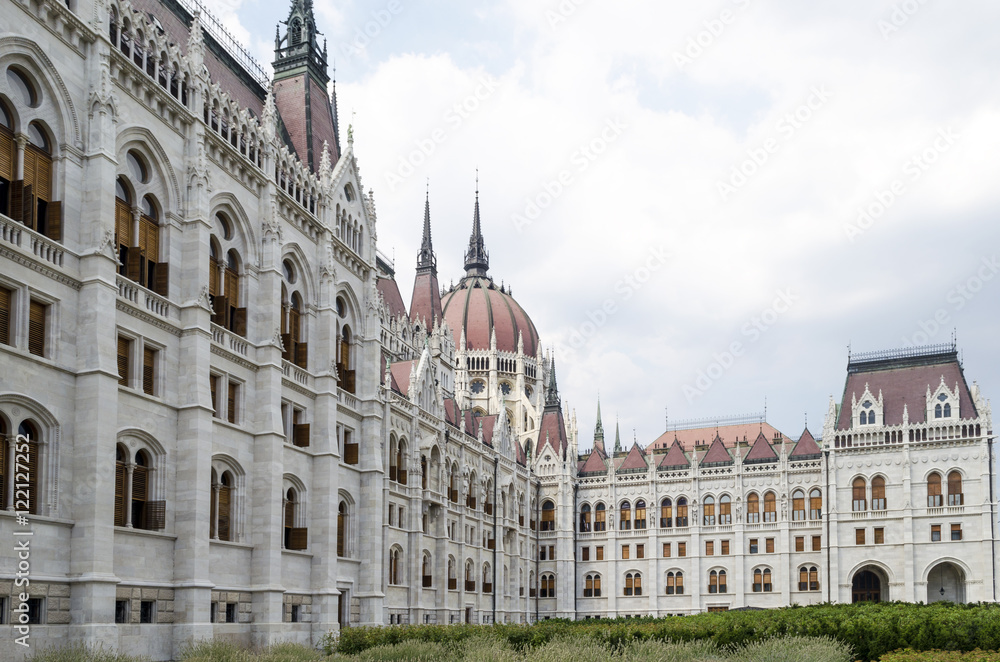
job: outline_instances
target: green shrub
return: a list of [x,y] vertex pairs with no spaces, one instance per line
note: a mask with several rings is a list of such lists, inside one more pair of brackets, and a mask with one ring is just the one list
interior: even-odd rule
[[120,653],[108,650],[101,646],[97,648],[85,647],[82,643],[63,647],[40,650],[28,658],[29,662],[147,662],[148,658]]
[[201,641],[183,651],[180,658],[181,662],[317,662],[323,658],[320,652],[304,645],[292,643],[281,643],[262,649],[252,649],[230,641],[216,639]]
[[1000,651],[986,651],[977,649],[968,652],[935,650],[927,651],[917,651],[909,649],[891,652],[881,657],[880,662],[995,662],[1000,659]]
[[622,662],[721,662],[727,658],[711,640],[680,642],[666,642],[647,639],[633,642],[622,650],[621,658]]
[[455,651],[438,642],[416,641],[411,640],[394,644],[375,646],[360,653],[355,659],[359,662],[380,662],[385,661],[394,662],[459,662],[460,658]]
[[728,659],[734,662],[848,662],[852,660],[850,646],[829,637],[778,637],[750,643],[745,646],[732,651]]

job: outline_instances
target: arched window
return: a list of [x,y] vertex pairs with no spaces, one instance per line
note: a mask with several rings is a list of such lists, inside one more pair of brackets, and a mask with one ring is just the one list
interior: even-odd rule
[[716,524],[715,505],[715,499],[711,496],[706,496],[704,500],[703,525],[708,526],[712,526]]
[[389,550],[388,583],[391,585],[401,585],[401,548],[394,546]]
[[661,502],[660,528],[671,528],[673,524],[672,511],[672,502],[670,498],[664,498]]
[[759,496],[755,493],[751,493],[747,498],[747,523],[757,523],[760,521],[759,502]]
[[135,462],[132,473],[132,484],[130,505],[132,527],[140,529],[146,529],[146,511],[145,507],[148,496],[149,470],[150,466],[148,455],[145,451],[141,450],[136,453]]
[[337,556],[342,558],[347,556],[347,547],[346,542],[348,522],[348,507],[346,501],[340,501],[338,508],[337,529]]
[[927,507],[939,507],[943,505],[941,478],[940,474],[936,472],[932,472],[928,477],[927,482]]
[[683,582],[683,573],[680,571],[672,571],[667,573],[666,582],[666,595],[681,595],[684,593]]
[[601,576],[595,573],[586,575],[585,580],[584,597],[601,597]]
[[[232,522],[233,493],[234,481],[232,475],[229,471],[224,471],[219,479],[217,484],[213,485],[213,492],[212,496],[215,503],[215,518],[212,524],[217,532],[217,539],[224,541],[234,541]],[[213,468],[213,475],[216,473]]]
[[805,566],[799,569],[799,576],[798,591],[819,591],[818,571],[817,567],[813,566]]
[[625,575],[624,596],[642,596],[642,586],[641,573],[636,572],[634,573],[628,573]]
[[433,572],[432,559],[429,553],[425,553],[423,556],[421,568],[422,574],[422,586],[425,588],[431,588],[433,585]]
[[935,405],[934,413],[934,417],[937,418],[942,418],[942,406],[940,403]]
[[16,144],[13,131],[14,126],[12,113],[0,99],[0,213],[11,217],[13,213],[10,206],[11,187],[15,177],[16,151]]
[[160,224],[162,215],[159,204],[153,194],[156,187],[147,159],[137,150],[130,148],[119,166],[120,174],[116,180],[116,199],[115,224],[120,265],[119,273],[162,296],[168,296],[168,265],[161,258]]
[[646,529],[646,504],[644,500],[638,500],[635,505],[634,529],[639,529]]
[[819,488],[815,488],[810,491],[810,519],[822,519],[822,493]]
[[539,597],[544,598],[555,598],[555,579],[554,574],[549,573],[541,575]]
[[948,475],[948,506],[959,506],[963,505],[964,501],[962,483],[962,475],[957,471],[951,471]]
[[881,476],[875,476],[872,480],[872,492],[871,509],[874,511],[882,511],[886,510],[885,479]]
[[[209,284],[209,293],[213,311],[212,322],[242,336],[247,336],[247,309],[243,302],[244,296],[241,292],[241,283],[242,259],[234,246],[227,249],[223,258],[223,248],[219,238],[214,234],[210,239]],[[228,246],[233,239],[232,223],[224,213],[218,212],[215,217],[217,231]]]
[[541,531],[555,531],[555,508],[554,504],[551,500],[547,500],[542,503],[542,508]]
[[491,567],[489,563],[483,563],[482,580],[483,591],[482,592],[487,594],[492,593],[493,588],[492,583]]
[[862,477],[856,477],[852,483],[852,511],[867,511],[866,481]]
[[453,557],[449,557],[447,566],[448,590],[457,590],[456,562]]
[[859,416],[859,424],[864,426],[867,422],[867,413],[864,411],[862,411]]
[[720,497],[719,506],[719,521],[720,525],[728,525],[732,524],[731,507],[731,497],[728,495],[724,495]]
[[755,569],[753,575],[753,592],[772,592],[771,570],[766,568],[764,569]]
[[943,417],[946,418],[950,418],[951,416],[951,407],[950,403],[945,403],[943,407]]
[[628,501],[623,501],[620,506],[619,530],[627,530],[631,528],[631,503]]
[[[115,497],[114,525],[122,527],[126,526],[125,498],[127,467],[128,461],[128,452],[120,443],[116,447]],[[4,422],[0,419],[0,427]],[[4,448],[7,443],[3,443]]]
[[800,489],[796,489],[792,495],[792,517],[793,521],[802,521],[806,519],[805,499],[805,495],[804,491]]
[[[355,372],[351,355],[352,333],[349,327],[346,324],[341,327],[339,342],[337,368],[340,388],[350,393],[354,393],[356,388],[355,379]],[[338,306],[341,305],[342,299],[338,297]]]
[[726,574],[726,570],[712,570],[709,574],[709,580],[708,593],[727,593]]
[[[292,271],[293,280],[289,281],[287,276],[283,276],[282,291],[283,298],[282,335],[282,344],[284,348],[283,359],[293,363],[299,367],[307,368],[308,348],[306,341],[306,325],[303,319],[305,308],[302,294],[298,291],[300,279],[294,277],[296,272]],[[283,262],[291,266],[290,259]]]
[[302,517],[299,492],[293,487],[289,487],[285,493],[283,522],[284,532],[283,541],[285,549],[294,550],[306,550],[308,538],[306,527],[297,526]]
[[457,475],[457,464],[452,464],[449,471],[449,500],[453,503],[458,503]]
[[587,532],[591,531],[591,506],[588,504],[582,504],[580,515],[580,532]]
[[476,589],[476,578],[475,567],[471,559],[467,559],[465,569],[465,591],[470,592],[474,592]]
[[688,518],[688,503],[686,497],[680,497],[677,501],[677,511],[675,521],[676,527],[686,527],[689,525]]
[[775,493],[770,491],[764,494],[764,522],[777,522],[776,501],[776,497]]
[[390,469],[390,479],[395,481],[402,485],[407,485],[406,454],[407,445],[405,440],[399,439],[396,443],[391,446]]
[[606,530],[606,509],[604,503],[598,503],[595,508],[594,532]]

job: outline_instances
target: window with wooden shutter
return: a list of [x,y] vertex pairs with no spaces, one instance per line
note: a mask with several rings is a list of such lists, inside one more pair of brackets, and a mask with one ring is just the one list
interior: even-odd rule
[[230,541],[230,513],[231,491],[229,486],[223,485],[219,487],[218,496],[218,539],[225,541]]
[[11,345],[12,341],[10,330],[11,330],[11,312],[13,304],[13,292],[7,288],[0,287],[0,343]]
[[219,409],[218,392],[219,376],[215,375],[210,375],[210,379],[211,399],[213,411],[213,416],[217,418],[220,417]]
[[[4,128],[0,128],[0,178],[9,182],[13,181],[14,177],[15,141],[12,134]],[[0,212],[6,213],[7,210],[0,210]]]
[[303,342],[295,343],[295,358],[294,363],[301,368],[306,369],[308,364],[308,344]]
[[46,321],[47,305],[33,300],[30,302],[29,319],[29,340],[28,344],[29,352],[35,355],[44,356],[45,352]]
[[134,528],[143,529],[147,528],[144,521],[145,507],[145,503],[147,499],[147,487],[148,472],[147,467],[141,465],[137,465],[133,468],[132,479],[131,504],[132,512],[132,524]]
[[218,499],[214,481],[215,479],[213,470],[212,475],[213,482],[210,489],[210,539],[216,539],[216,520]]
[[116,198],[115,205],[115,228],[116,244],[118,247],[120,266],[119,267],[119,273],[125,276],[127,265],[129,248],[132,244],[132,214],[131,209],[128,203],[120,198]]
[[215,297],[221,295],[220,284],[220,264],[214,257],[210,257],[209,264],[209,292],[210,296]]
[[24,175],[23,180],[26,186],[31,186],[35,197],[40,200],[49,201],[52,196],[52,161],[50,156],[31,144],[25,146],[24,155]]
[[142,276],[145,260],[141,248],[135,247],[131,247],[126,250],[124,263],[125,269],[125,276],[131,280],[138,282],[142,281]]
[[4,509],[7,507],[6,498],[8,453],[7,452],[8,445],[6,441],[7,429],[4,421],[0,418],[0,509]]
[[154,395],[155,385],[155,372],[156,350],[144,346],[143,351],[143,392],[150,395]]
[[238,384],[229,381],[228,387],[227,410],[227,419],[229,423],[235,424],[237,419],[236,415],[238,388]]
[[131,347],[131,341],[119,335],[118,339],[117,358],[117,362],[119,377],[119,384],[123,386],[128,386],[128,377],[130,361]]
[[213,311],[211,319],[211,322],[220,326],[226,326],[226,319],[229,306],[226,296],[220,296],[213,297]]
[[166,502],[162,500],[145,501],[143,518],[146,530],[163,530],[165,527],[165,520]]
[[293,444],[298,447],[308,447],[310,440],[310,424],[293,424]]
[[149,289],[153,289],[157,262],[159,258],[159,228],[157,222],[149,216],[143,215],[140,220],[139,248],[142,256],[138,282]]
[[288,549],[293,550],[307,550],[308,530],[306,527],[297,527],[290,529],[290,537]]
[[169,266],[167,263],[159,262],[153,265],[151,278],[152,282],[151,289],[158,295],[165,297],[169,296]]
[[238,307],[239,303],[239,277],[237,272],[227,265],[224,274],[225,295],[231,307]]
[[61,241],[62,211],[61,202],[57,201],[48,201],[45,207],[44,228],[44,232],[46,236],[55,241]]
[[126,526],[125,509],[125,493],[126,467],[123,461],[117,461],[115,475],[115,495],[114,526]]
[[10,203],[9,216],[14,220],[18,222],[22,221],[24,202],[24,184],[23,180],[16,180],[11,183]]

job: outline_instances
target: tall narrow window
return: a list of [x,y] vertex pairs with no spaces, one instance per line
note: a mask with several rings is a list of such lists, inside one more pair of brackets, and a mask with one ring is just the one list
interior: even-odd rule
[[157,351],[149,347],[143,347],[143,392],[149,395],[155,395],[155,379],[156,375],[155,370],[157,355]]
[[293,550],[305,550],[307,547],[307,527],[296,527],[299,516],[300,505],[297,491],[293,488],[289,488],[286,492],[285,496],[284,511],[284,545],[286,549]]
[[881,476],[877,476],[872,479],[872,492],[871,509],[874,511],[886,510],[885,479]]
[[29,327],[28,348],[30,353],[39,356],[44,356],[46,347],[46,319],[48,306],[35,300],[31,300],[29,312]]
[[542,505],[541,531],[555,531],[555,507],[553,501],[546,500]]
[[927,507],[939,507],[943,505],[942,499],[941,480],[941,474],[934,472],[928,476],[927,487]]
[[806,519],[805,500],[805,493],[800,489],[796,489],[792,495],[792,507],[793,521],[801,521]]
[[10,331],[11,327],[11,314],[13,303],[13,292],[6,288],[0,287],[0,343],[9,345],[12,344],[12,340]]
[[708,526],[713,526],[716,524],[715,511],[715,501],[713,497],[708,496],[704,498],[703,511],[704,509],[703,518],[703,525]]
[[346,557],[346,539],[347,519],[348,515],[346,502],[341,501],[338,508],[337,529],[337,557]]
[[146,529],[146,510],[145,506],[148,499],[149,462],[145,451],[140,450],[136,455],[135,462],[132,473],[131,509],[132,527],[140,529]]
[[673,523],[672,514],[672,502],[670,498],[666,498],[662,500],[661,504],[660,527],[663,528],[671,528]]
[[589,504],[585,504],[581,507],[580,518],[580,532],[589,532],[591,529],[591,507]]
[[964,503],[961,472],[953,471],[948,474],[948,506],[960,506]]
[[856,477],[852,483],[852,511],[866,511],[867,509],[866,482],[862,477]]
[[131,361],[131,341],[127,338],[118,335],[117,348],[117,363],[119,378],[119,384],[123,386],[128,386],[129,369]]
[[759,498],[756,493],[752,493],[747,498],[747,523],[758,523],[760,520],[759,505]]
[[232,541],[232,517],[231,517],[233,481],[230,472],[224,471],[220,479],[219,484],[217,501],[218,539],[224,541]]
[[220,418],[220,410],[218,396],[219,398],[219,390],[220,376],[212,374],[214,375],[210,375],[210,390],[213,412],[213,417]]
[[594,531],[597,532],[606,530],[606,511],[604,503],[598,503],[595,509]]
[[[17,434],[27,439],[27,467],[28,513],[33,514],[38,514],[38,492],[40,464],[39,460],[40,452],[40,437],[36,427],[31,421],[24,421],[19,426]],[[15,446],[16,457],[10,458],[11,462],[23,462],[24,449],[21,440]],[[17,491],[23,490],[23,486],[15,484]],[[19,498],[16,494],[15,498]]]
[[753,592],[762,592],[763,588],[763,572],[759,569],[755,569],[753,575],[753,583],[752,588]]
[[233,381],[229,381],[227,385],[227,422],[234,424],[237,422],[237,415],[238,397],[239,385]]
[[680,497],[677,501],[677,509],[675,521],[675,525],[678,527],[688,527],[688,503],[686,497]]
[[822,493],[820,489],[815,488],[810,491],[810,519],[822,519]]
[[776,497],[774,492],[766,492],[764,500],[764,522],[777,522],[776,501]]
[[620,506],[619,529],[622,530],[627,530],[631,528],[631,503],[628,501],[623,501]]
[[125,497],[127,465],[127,455],[121,446],[116,446],[116,453],[115,478],[115,496],[114,525],[121,527],[126,526],[126,504]]
[[731,507],[731,497],[728,495],[724,495],[720,497],[719,508],[719,525],[728,525],[732,524]]
[[646,502],[643,500],[638,500],[635,505],[634,528],[637,529],[646,529]]

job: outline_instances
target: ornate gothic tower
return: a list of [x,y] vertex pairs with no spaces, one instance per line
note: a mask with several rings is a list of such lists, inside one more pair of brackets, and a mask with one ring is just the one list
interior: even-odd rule
[[337,124],[335,87],[331,98],[327,91],[330,78],[327,72],[327,48],[325,40],[321,51],[313,11],[312,0],[293,0],[284,37],[280,33],[280,25],[276,30],[273,86],[275,103],[280,115],[279,133],[285,142],[313,172],[318,170],[324,146],[329,150],[331,164],[336,163],[340,155],[339,130]]
[[410,308],[410,317],[413,322],[421,322],[429,329],[433,329],[442,319],[441,299],[436,267],[436,256],[433,250],[431,239],[429,196],[429,191],[425,203],[422,244],[418,256],[416,274]]

